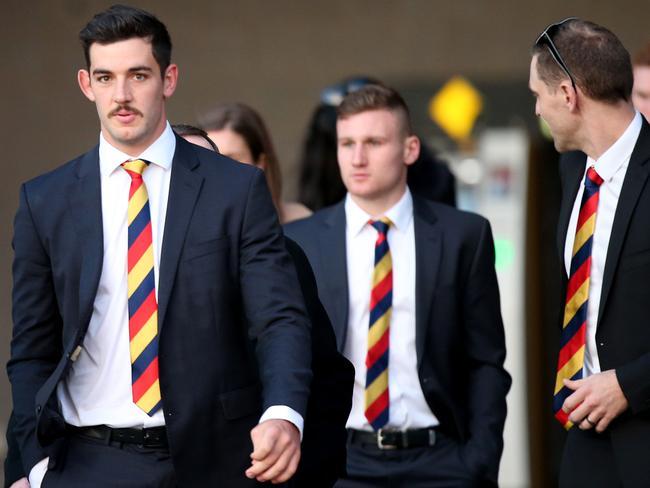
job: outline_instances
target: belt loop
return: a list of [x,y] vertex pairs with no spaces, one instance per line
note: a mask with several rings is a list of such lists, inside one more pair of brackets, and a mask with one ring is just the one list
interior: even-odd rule
[[436,433],[435,429],[432,428],[428,430],[428,434],[429,446],[434,446],[436,442]]
[[107,446],[111,445],[111,429],[107,427],[103,429],[100,430],[104,433],[103,440],[103,444]]

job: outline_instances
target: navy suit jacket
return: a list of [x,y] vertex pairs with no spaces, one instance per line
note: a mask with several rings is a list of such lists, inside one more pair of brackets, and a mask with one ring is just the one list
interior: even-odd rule
[[[647,463],[650,458],[650,308],[650,287],[647,280],[650,275],[650,187],[648,182],[650,173],[650,125],[643,119],[642,128],[631,157],[618,201],[606,258],[596,331],[596,342],[601,371],[615,369],[620,386],[629,403],[629,409],[611,423],[608,428],[623,481],[631,486],[650,486],[650,470]],[[558,228],[557,249],[562,263],[564,263],[564,247],[572,208],[584,174],[586,159],[585,153],[573,152],[561,156],[560,173],[562,185],[562,200]],[[566,294],[567,276],[562,272],[562,284]]]
[[[469,470],[479,479],[496,481],[503,444],[502,435],[506,412],[505,397],[512,380],[502,366],[505,356],[505,342],[494,263],[494,247],[489,223],[484,218],[457,210],[445,205],[428,201],[413,195],[416,254],[416,350],[419,379],[426,401],[440,422],[440,429],[463,445],[463,456]],[[346,254],[346,225],[344,201],[315,213],[309,218],[285,225],[285,233],[301,245],[307,255],[316,275],[320,298],[329,315],[335,330],[338,348],[342,351],[346,340],[349,305]]]
[[[263,173],[254,167],[240,164],[176,138],[160,264],[158,293],[160,385],[172,458],[180,486],[252,486],[244,475],[252,448],[249,433],[265,407],[284,404],[305,415],[311,375],[310,329],[294,266],[287,252]],[[16,433],[26,473],[39,460],[50,454],[50,469],[55,469],[64,447],[65,424],[56,401],[56,387],[74,364],[77,348],[83,345],[102,268],[103,246],[98,147],[59,168],[22,185],[14,227],[13,302],[14,329],[8,371],[12,387]]]

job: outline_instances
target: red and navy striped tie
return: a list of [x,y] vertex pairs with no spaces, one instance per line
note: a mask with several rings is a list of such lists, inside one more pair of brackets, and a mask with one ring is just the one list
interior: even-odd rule
[[576,233],[573,248],[565,306],[561,343],[553,401],[553,408],[556,419],[568,430],[574,425],[562,409],[563,402],[573,391],[563,385],[563,379],[569,379],[574,380],[581,379],[583,375],[584,357],[586,338],[588,299],[590,278],[592,246],[599,198],[599,188],[604,181],[591,166],[587,171],[585,179],[585,186],[576,227]]
[[155,289],[154,266],[150,210],[147,191],[142,178],[142,174],[149,164],[142,160],[133,160],[121,164],[131,177],[128,207],[128,303],[130,350],[132,377],[132,394],[134,403],[151,417],[161,406],[161,396],[159,382],[158,355],[158,315]]
[[392,289],[393,285],[391,256],[387,238],[388,229],[391,224],[390,220],[385,217],[378,221],[368,221],[379,232],[375,244],[375,253],[373,277],[369,313],[368,350],[366,360],[367,373],[365,395],[365,416],[374,430],[379,430],[388,423],[389,417],[388,362],[389,358],[389,329],[392,306]]

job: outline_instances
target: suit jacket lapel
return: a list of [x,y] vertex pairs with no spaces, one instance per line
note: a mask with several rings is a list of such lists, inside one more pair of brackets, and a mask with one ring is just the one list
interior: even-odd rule
[[332,208],[331,214],[325,218],[325,225],[322,230],[319,241],[321,262],[319,264],[322,271],[322,285],[324,289],[320,296],[330,302],[326,305],[336,335],[338,351],[342,351],[345,344],[348,322],[349,303],[346,249],[346,222],[344,200]]
[[178,262],[185,238],[188,225],[203,182],[203,177],[194,171],[199,165],[199,160],[187,142],[176,136],[176,148],[172,165],[171,176],[160,263],[158,297],[159,329],[163,326],[168,304],[176,273]]
[[416,254],[416,308],[415,312],[416,318],[416,348],[418,368],[424,354],[424,347],[426,343],[427,334],[430,328],[431,305],[435,292],[439,270],[442,251],[441,234],[435,223],[437,219],[426,202],[414,195],[413,199],[414,211],[414,227]]
[[[644,119],[642,128],[630,160],[619,198],[610,237],[604,273],[598,318],[599,324],[610,291],[615,270],[617,266],[629,224],[635,209],[638,198],[646,183],[650,169],[647,163],[650,158],[650,127]],[[646,218],[644,215],[637,218]]]
[[84,333],[92,314],[93,305],[101,274],[103,259],[103,230],[101,200],[101,183],[100,176],[98,146],[79,158],[76,174],[77,178],[72,184],[68,196],[68,203],[70,212],[78,235],[70,241],[75,248],[70,250],[70,255],[77,259],[79,278],[79,328]]
[[581,184],[586,162],[586,155],[583,153],[572,153],[571,155],[567,155],[565,159],[561,160],[561,172],[564,176],[562,180],[562,198],[557,233],[557,247],[558,253],[564,274],[566,277],[566,265],[564,257],[565,242],[568,232],[575,232],[575,229],[568,229],[570,219],[575,199]]

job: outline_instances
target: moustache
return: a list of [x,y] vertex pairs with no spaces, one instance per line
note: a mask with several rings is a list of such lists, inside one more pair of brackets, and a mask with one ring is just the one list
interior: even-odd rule
[[138,110],[134,108],[127,105],[120,105],[109,113],[109,117],[112,117],[116,115],[120,112],[123,111],[127,111],[139,116],[142,116],[142,113]]

